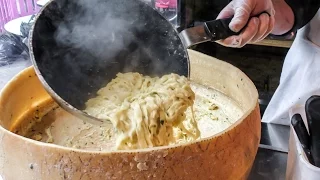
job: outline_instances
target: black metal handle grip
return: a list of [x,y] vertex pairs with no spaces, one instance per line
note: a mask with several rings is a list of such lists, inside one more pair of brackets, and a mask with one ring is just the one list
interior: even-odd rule
[[[204,23],[205,29],[208,35],[211,35],[212,39],[212,41],[214,41],[227,38],[228,37],[235,35],[239,35],[241,32],[247,25],[242,29],[238,32],[236,32],[232,31],[229,27],[229,25],[233,17],[228,18],[220,19],[219,19],[211,21],[208,21]],[[262,14],[265,13],[269,15],[267,12],[263,12],[255,16],[250,17],[258,17]]]
[[217,40],[224,39],[233,35],[237,35],[240,34],[240,31],[237,33],[233,31],[229,28],[229,25],[232,19],[232,16],[231,18],[221,19],[216,20],[212,21],[205,22],[205,29],[208,34],[212,36],[212,40],[214,41]]

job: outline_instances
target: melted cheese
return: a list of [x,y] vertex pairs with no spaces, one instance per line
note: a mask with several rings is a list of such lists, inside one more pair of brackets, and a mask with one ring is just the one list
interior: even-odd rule
[[[62,146],[91,151],[112,151],[116,150],[116,141],[118,137],[111,123],[106,126],[101,126],[90,124],[65,111],[56,104],[57,108],[48,107],[49,110],[39,114],[37,109],[30,109],[27,116],[24,116],[15,127],[14,126],[12,131],[20,135],[43,142],[56,144]],[[244,112],[237,102],[220,92],[202,85],[192,82],[189,84],[195,94],[195,100],[193,105],[194,115],[190,108],[187,108],[186,113],[186,119],[182,122],[187,122],[194,117],[201,133],[201,138],[207,138],[223,131],[237,121],[242,116]],[[179,128],[173,128],[176,135],[179,136]],[[178,141],[175,143],[181,143],[185,142],[182,138],[182,141]],[[47,104],[42,104],[41,107],[47,107]],[[34,116],[38,117],[36,122]]]
[[[97,97],[87,101],[85,112],[98,118],[107,120],[112,122],[117,136],[116,149],[139,149],[187,142],[195,140],[201,136],[194,117],[192,107],[195,99],[195,95],[191,88],[187,78],[175,74],[171,74],[153,78],[136,73],[119,73],[116,78],[111,81],[108,85],[97,92]],[[185,113],[188,108],[192,113],[191,118],[187,118]]]

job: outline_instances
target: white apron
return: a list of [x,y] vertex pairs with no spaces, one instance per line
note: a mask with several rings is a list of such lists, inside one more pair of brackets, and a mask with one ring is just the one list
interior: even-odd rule
[[313,95],[320,95],[320,9],[312,20],[306,26],[299,30],[295,39],[285,59],[280,79],[280,83],[271,100],[263,116],[262,121],[264,122],[287,125],[290,125],[289,110],[296,105],[304,105],[308,98]]

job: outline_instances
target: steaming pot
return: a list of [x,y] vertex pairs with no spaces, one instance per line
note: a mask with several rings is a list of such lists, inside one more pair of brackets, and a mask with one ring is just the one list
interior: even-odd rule
[[141,0],[55,0],[49,2],[40,12],[36,19],[30,35],[30,53],[36,72],[47,91],[64,109],[79,117],[92,123],[105,123],[110,124],[110,122],[90,116],[82,111],[88,99],[94,97],[99,89],[106,86],[119,72],[138,72],[145,75],[154,76],[160,76],[170,73],[174,73],[189,77],[190,66],[188,54],[186,49],[192,45],[208,41],[215,41],[237,34],[228,28],[231,18],[208,21],[195,27],[185,29],[179,33],[166,18]]
[[156,11],[143,2],[134,0],[54,0],[45,5],[36,18],[35,23],[30,33],[30,56],[40,80],[48,92],[63,108],[76,115],[93,123],[98,123],[92,117],[80,111],[87,100],[95,96],[95,92],[106,85],[119,72],[135,71],[143,74],[154,75],[161,75],[173,72],[181,75],[188,76],[189,69],[188,60],[186,49],[182,46],[175,47],[174,44],[181,43],[180,37],[170,23]]

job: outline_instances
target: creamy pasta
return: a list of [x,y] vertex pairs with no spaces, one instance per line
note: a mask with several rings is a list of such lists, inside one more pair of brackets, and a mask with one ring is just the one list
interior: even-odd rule
[[101,89],[97,92],[97,97],[91,99],[86,102],[86,107],[85,112],[98,118],[111,121],[115,129],[117,135],[116,148],[120,150],[129,149],[137,149],[174,144],[175,143],[187,142],[195,140],[201,136],[194,117],[186,119],[185,111],[189,108],[193,112],[192,108],[194,103],[195,95],[190,86],[187,78],[174,74],[165,75],[161,77],[154,77],[144,76],[138,73],[118,73],[116,77],[105,87]]

